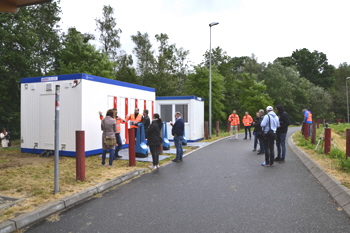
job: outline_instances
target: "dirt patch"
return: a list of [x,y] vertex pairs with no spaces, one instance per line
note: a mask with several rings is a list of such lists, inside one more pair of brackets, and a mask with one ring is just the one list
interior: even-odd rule
[[18,153],[14,153],[14,154],[4,156],[0,156],[1,159],[0,164],[0,169],[7,168],[16,167],[20,167],[28,165],[34,165],[42,163],[47,163],[52,161],[54,157],[39,157],[39,155],[27,154]]

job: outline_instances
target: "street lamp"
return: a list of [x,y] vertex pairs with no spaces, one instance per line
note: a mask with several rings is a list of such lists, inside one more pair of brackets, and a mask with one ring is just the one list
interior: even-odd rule
[[217,22],[213,22],[209,24],[210,30],[210,52],[209,65],[210,69],[209,76],[209,138],[211,138],[212,132],[212,78],[211,61],[211,27],[220,24]]
[[346,80],[346,87],[347,101],[347,121],[349,124],[349,108],[348,95],[348,91],[347,80],[350,79],[350,77],[347,77]]

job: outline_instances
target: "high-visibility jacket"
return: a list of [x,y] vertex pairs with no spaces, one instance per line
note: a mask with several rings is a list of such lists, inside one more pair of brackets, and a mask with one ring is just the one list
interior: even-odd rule
[[131,115],[127,116],[125,120],[126,122],[130,120],[133,123],[130,126],[130,128],[138,128],[138,125],[136,124],[141,123],[142,119],[142,114],[138,114],[135,118],[135,114],[129,114]]
[[245,127],[246,126],[251,126],[251,125],[253,121],[252,117],[249,115],[245,115],[242,120],[242,121]]
[[116,121],[116,133],[120,133],[121,131],[121,124],[125,124],[125,120],[124,120],[120,117],[117,116],[115,119]]
[[[115,116],[116,124],[116,133],[120,133],[121,131],[121,124],[125,124],[126,121],[122,119],[123,118],[117,116],[116,118]],[[102,115],[100,115],[100,120],[103,120],[104,118],[104,116]]]
[[310,111],[306,110],[305,112],[304,110],[304,122],[310,124],[312,124],[312,113]]
[[235,126],[240,124],[240,119],[238,115],[236,114],[232,114],[228,117],[228,121],[230,121],[230,125]]

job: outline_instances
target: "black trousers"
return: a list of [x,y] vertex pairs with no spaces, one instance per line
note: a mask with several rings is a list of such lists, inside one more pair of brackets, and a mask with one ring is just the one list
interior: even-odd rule
[[154,166],[158,165],[159,161],[159,156],[158,149],[159,145],[150,145],[149,148],[150,146],[151,155],[152,153],[153,166]]
[[274,164],[274,156],[275,158],[274,150],[274,146],[275,138],[277,137],[271,137],[268,136],[264,137],[264,142],[265,156],[265,160],[266,164],[270,164],[270,165]]

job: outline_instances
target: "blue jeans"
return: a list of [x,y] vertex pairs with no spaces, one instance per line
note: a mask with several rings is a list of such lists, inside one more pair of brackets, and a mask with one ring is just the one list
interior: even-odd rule
[[261,137],[257,140],[259,140],[260,148],[260,153],[265,153],[265,150],[264,141],[262,137]]
[[[109,158],[109,165],[112,165],[113,163],[114,155],[114,151],[113,149],[109,149],[110,153]],[[106,156],[107,150],[103,150],[102,157],[102,165],[105,165]]]
[[245,130],[245,137],[247,140],[247,132],[249,132],[249,138],[251,138],[251,128],[250,130],[251,126],[244,126]]
[[286,151],[286,139],[287,133],[279,133],[278,132],[276,141],[277,151],[277,157],[284,159],[285,159]]
[[178,160],[182,159],[183,155],[183,151],[182,144],[183,136],[174,136],[174,142],[176,149],[176,159],[180,159]]
[[119,156],[119,155],[118,153],[122,146],[122,143],[120,133],[117,133],[115,134],[116,138],[117,146],[115,148],[115,156]]

